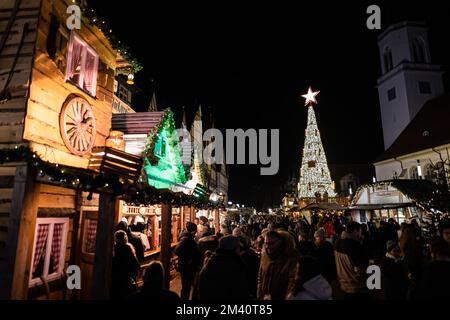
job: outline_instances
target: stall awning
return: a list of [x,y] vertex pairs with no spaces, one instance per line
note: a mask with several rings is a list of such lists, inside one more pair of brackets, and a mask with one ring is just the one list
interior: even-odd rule
[[381,204],[364,204],[352,206],[348,207],[349,210],[376,210],[389,209],[393,209],[411,207],[415,206],[415,203],[409,202],[407,203],[401,203]]
[[299,210],[301,211],[314,209],[333,210],[344,210],[348,208],[336,203],[312,203],[314,204],[310,204]]

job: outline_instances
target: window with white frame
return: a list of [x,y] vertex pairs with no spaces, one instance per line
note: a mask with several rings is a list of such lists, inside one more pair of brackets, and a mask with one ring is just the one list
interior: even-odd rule
[[38,218],[37,220],[34,241],[29,286],[41,284],[42,280],[51,281],[60,278],[64,273],[64,267],[66,247],[68,228],[68,218]]
[[83,253],[92,254],[96,253],[95,252],[96,237],[97,225],[97,220],[95,219],[85,219],[84,234],[84,238],[83,236],[84,241],[83,246]]
[[96,91],[98,67],[98,54],[79,36],[74,32],[72,32],[70,38],[67,55],[67,65],[66,69],[65,80],[75,84],[82,89],[88,92],[93,96],[96,96]]

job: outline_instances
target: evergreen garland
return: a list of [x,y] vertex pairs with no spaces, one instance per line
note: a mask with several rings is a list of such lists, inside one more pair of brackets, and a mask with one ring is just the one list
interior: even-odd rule
[[129,47],[121,43],[121,41],[113,34],[111,29],[104,20],[100,19],[97,15],[94,9],[88,6],[85,1],[78,0],[74,0],[74,3],[79,6],[82,12],[82,16],[86,18],[90,23],[92,25],[96,26],[103,33],[110,43],[113,49],[117,50],[121,55],[130,64],[130,68],[126,69],[118,70],[119,74],[126,74],[132,73],[134,74],[138,72],[143,68],[141,64],[134,58],[131,55]]
[[168,109],[164,110],[162,114],[161,119],[157,125],[152,128],[148,134],[146,144],[145,144],[143,156],[146,157],[150,164],[153,166],[157,165],[159,159],[154,153],[155,146],[158,139],[159,134],[167,123],[165,122],[167,121],[171,122],[168,124],[171,125],[173,121],[173,127],[175,127],[173,120],[173,114],[168,107]]
[[36,170],[38,181],[92,193],[108,193],[123,197],[126,202],[140,205],[169,204],[173,206],[193,206],[200,209],[206,209],[225,208],[224,203],[215,203],[206,198],[200,198],[182,193],[175,193],[168,190],[160,190],[143,183],[133,183],[121,177],[111,174],[104,174],[88,169],[82,169],[51,163],[43,160],[27,146],[18,146],[12,149],[0,149],[0,164],[9,163],[27,163]]

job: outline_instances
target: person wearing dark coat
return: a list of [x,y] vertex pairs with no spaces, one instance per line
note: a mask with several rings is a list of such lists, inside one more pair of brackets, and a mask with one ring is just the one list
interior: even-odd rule
[[302,256],[316,256],[317,254],[317,248],[314,242],[309,240],[308,239],[308,234],[302,232],[299,236],[298,239],[298,245],[297,249],[301,257]]
[[218,249],[211,257],[207,264],[203,268],[199,274],[198,295],[199,300],[213,300],[217,301],[230,300],[245,300],[249,299],[249,294],[247,278],[246,267],[239,254],[240,250],[240,245],[239,238],[232,236],[225,236],[220,240]]
[[199,249],[197,244],[194,239],[197,231],[197,226],[193,223],[187,223],[187,229],[188,233],[184,236],[176,247],[175,246],[174,252],[179,258],[179,270],[181,277],[182,282],[181,299],[184,300],[189,300],[192,286],[198,269],[201,263],[201,257]]
[[384,291],[385,297],[388,300],[406,300],[409,285],[409,281],[404,261],[401,257],[399,244],[391,240],[387,242],[387,252],[380,265],[382,274],[382,287]]
[[420,300],[423,298],[422,293],[423,293],[422,286],[423,282],[422,279],[425,263],[425,257],[423,253],[423,240],[418,234],[414,225],[408,224],[403,229],[400,239],[400,245],[401,253],[404,259],[407,270],[408,276],[410,280],[410,284],[408,289],[407,300]]
[[330,284],[336,279],[336,266],[334,252],[334,247],[330,242],[325,240],[325,236],[323,232],[322,233],[320,229],[314,233],[316,249],[315,255],[319,262],[321,269],[321,273]]
[[[201,258],[201,262],[199,266],[199,271],[203,267],[206,256],[206,252],[215,252],[219,244],[219,241],[216,235],[212,234],[211,228],[205,223],[202,227],[203,231],[201,235],[198,236],[199,238],[197,242]],[[198,296],[198,280],[196,277],[193,284],[193,291],[192,296],[195,300]]]
[[286,300],[332,300],[332,288],[331,286],[321,273],[320,262],[314,257],[308,256],[298,257],[295,280],[290,286],[289,293]]
[[279,230],[271,230],[266,233],[264,245],[262,250],[260,266],[258,277],[257,300],[285,300],[287,293],[289,284],[294,282],[296,267],[298,253],[295,247],[294,241],[288,232]]
[[387,241],[391,240],[397,242],[399,241],[398,232],[400,229],[400,227],[393,217],[388,219],[387,230]]
[[217,249],[219,242],[219,241],[216,235],[212,234],[210,229],[209,226],[204,225],[203,227],[204,229],[203,233],[200,237],[198,241],[198,248],[203,259],[204,257],[204,253],[208,250],[212,251],[213,252]]
[[162,263],[159,261],[152,261],[147,268],[144,273],[144,283],[140,291],[131,295],[128,299],[131,300],[141,300],[151,302],[160,302],[174,304],[180,301],[179,297],[176,293],[172,291],[166,290],[163,287],[164,271]]
[[133,246],[129,244],[127,234],[122,230],[118,230],[114,236],[115,242],[113,259],[112,260],[112,274],[111,291],[112,299],[123,299],[133,292],[136,288],[135,285],[140,264],[137,259]]
[[442,239],[435,242],[431,245],[431,253],[433,260],[424,270],[423,282],[424,298],[430,300],[450,300],[450,245]]
[[143,262],[142,261],[144,257],[144,246],[143,246],[141,238],[133,233],[128,225],[128,223],[124,221],[121,221],[116,227],[116,231],[120,230],[125,231],[127,235],[128,241],[134,248],[136,255],[137,258],[139,262]]
[[257,287],[258,275],[260,264],[260,259],[258,255],[254,249],[250,246],[249,239],[245,237],[239,237],[240,243],[241,244],[240,249],[240,255],[242,259],[246,266],[247,279],[248,283],[248,287],[251,299],[256,299]]

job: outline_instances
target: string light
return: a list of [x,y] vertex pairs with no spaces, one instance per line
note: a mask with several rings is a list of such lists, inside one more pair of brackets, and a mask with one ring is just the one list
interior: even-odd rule
[[317,103],[315,97],[319,92],[312,92],[310,86],[307,94],[302,95],[306,100],[305,106],[309,103],[308,114],[307,127],[305,131],[305,139],[303,153],[302,163],[300,171],[300,178],[298,186],[298,198],[314,198],[318,193],[321,195],[327,194],[330,198],[336,196],[333,186],[325,154],[321,140],[314,111],[311,103]]
[[[196,197],[180,193],[162,191],[146,184],[142,185],[127,184],[123,178],[112,175],[103,175],[96,173],[87,172],[82,169],[66,167],[44,161],[37,156],[28,146],[21,146],[17,149],[0,149],[0,163],[9,162],[26,162],[33,158],[33,164],[37,169],[37,174],[41,177],[47,176],[48,182],[57,182],[81,190],[89,192],[94,192],[103,186],[109,187],[116,195],[121,195],[127,201],[132,201],[143,205],[164,204],[170,204],[176,206],[182,206],[187,205],[205,209],[221,208],[225,208],[222,202],[212,203],[209,199],[209,194],[202,197]],[[164,119],[169,120],[168,124],[173,123],[173,118],[167,115]],[[135,189],[139,187],[139,191]]]

